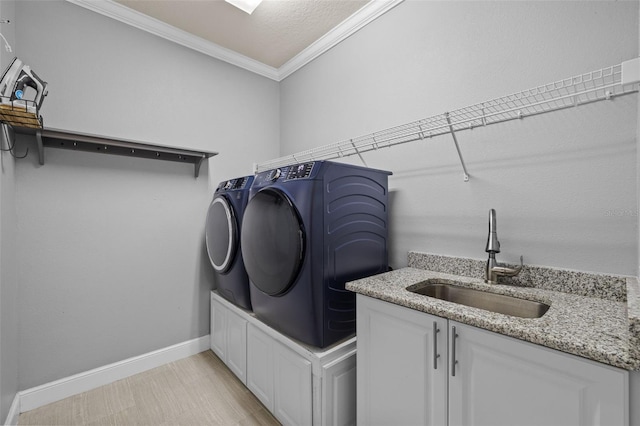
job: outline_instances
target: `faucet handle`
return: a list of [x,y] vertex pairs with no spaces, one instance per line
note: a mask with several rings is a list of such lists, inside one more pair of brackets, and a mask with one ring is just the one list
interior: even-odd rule
[[521,254],[520,259],[520,266],[519,266],[515,268],[511,268],[503,266],[496,266],[492,268],[491,267],[491,271],[498,275],[504,276],[508,276],[509,277],[518,275],[521,271],[523,267],[523,257]]

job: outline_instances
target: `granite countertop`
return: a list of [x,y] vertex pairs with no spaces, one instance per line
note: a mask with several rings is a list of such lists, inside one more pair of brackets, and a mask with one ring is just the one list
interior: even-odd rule
[[[474,326],[628,370],[640,370],[640,288],[636,278],[618,277],[620,282],[626,284],[625,294],[588,296],[565,291],[558,291],[530,286],[484,284],[483,279],[412,267],[421,262],[409,262],[409,267],[346,283],[346,288],[354,292],[420,311]],[[551,306],[541,318],[519,318],[470,307],[409,292],[406,287],[434,278],[454,281],[456,285],[543,302]],[[587,276],[593,280],[594,275]],[[601,276],[605,279],[611,276]]]

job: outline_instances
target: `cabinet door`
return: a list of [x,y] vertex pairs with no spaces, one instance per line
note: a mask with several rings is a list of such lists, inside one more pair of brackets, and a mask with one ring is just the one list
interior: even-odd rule
[[[449,381],[449,425],[489,425],[494,426],[537,425],[623,425],[628,423],[627,393],[628,373],[622,370],[473,327],[450,321],[450,356],[455,351],[455,372],[452,363]],[[453,327],[457,335],[454,340]]]
[[446,320],[441,318],[367,297],[359,294],[357,300],[357,423],[363,425],[442,425],[447,423],[447,408]]
[[227,312],[226,354],[227,356],[226,363],[230,370],[246,385],[246,356],[247,346],[246,342],[247,336],[247,321],[232,311]]
[[226,346],[227,312],[228,310],[211,296],[211,325],[210,330],[211,348],[216,355],[226,363]]
[[347,354],[322,368],[322,383],[321,426],[350,426],[356,424],[356,355],[354,350],[352,353]]
[[269,411],[273,412],[274,408],[273,397],[274,393],[273,386],[273,339],[250,323],[247,328],[247,386]]
[[293,351],[274,341],[274,363],[273,367],[274,381],[274,416],[285,425],[312,425],[312,378],[311,363]]

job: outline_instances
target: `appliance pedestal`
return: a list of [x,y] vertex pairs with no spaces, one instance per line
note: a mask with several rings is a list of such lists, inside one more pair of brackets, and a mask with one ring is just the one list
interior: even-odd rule
[[325,348],[316,348],[294,340],[282,334],[258,320],[255,315],[232,304],[212,290],[211,295],[211,348],[279,421],[286,425],[354,425],[356,421],[356,337],[352,337]]

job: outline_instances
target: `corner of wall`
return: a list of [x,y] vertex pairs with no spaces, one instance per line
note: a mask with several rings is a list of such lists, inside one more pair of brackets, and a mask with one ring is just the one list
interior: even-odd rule
[[[8,152],[1,152],[0,157],[0,285],[0,419],[5,420],[10,424],[17,422],[16,413],[16,406],[18,387],[18,325],[16,304],[18,291],[16,262],[14,260],[15,228],[16,230],[15,198],[14,157]],[[15,17],[15,0],[0,1],[0,20],[13,22]],[[5,23],[0,25],[0,32],[9,46],[15,46],[15,25]],[[0,44],[0,68],[4,69],[16,53],[8,50],[3,40]],[[3,148],[7,146],[4,135],[0,135],[0,143]]]
[[20,408],[20,395],[21,394],[17,393],[14,398],[9,410],[8,414],[3,424],[6,425],[17,425],[19,420]]

